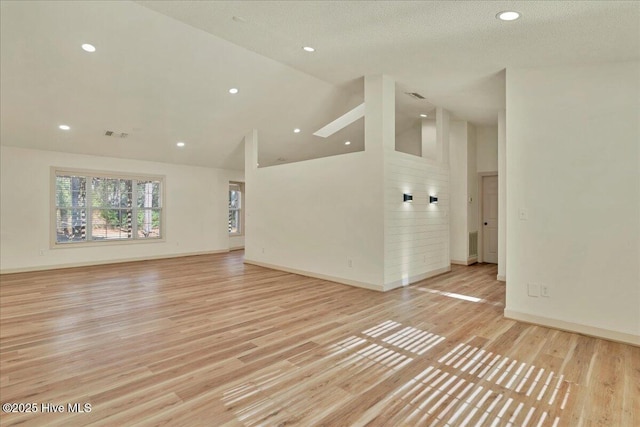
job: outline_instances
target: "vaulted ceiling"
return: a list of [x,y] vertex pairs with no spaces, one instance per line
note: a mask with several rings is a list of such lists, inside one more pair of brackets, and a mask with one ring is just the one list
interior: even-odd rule
[[[505,108],[504,68],[575,65],[640,59],[640,2],[605,1],[219,1],[1,1],[0,139],[3,145],[234,169],[243,169],[242,136],[253,128],[260,130],[260,165],[357,151],[363,148],[362,119],[327,139],[311,136],[315,131],[362,102],[362,76],[383,73],[393,76],[398,84],[398,110],[406,117],[416,117],[437,105],[449,109],[456,118],[480,124],[496,124],[498,110]],[[506,9],[521,12],[521,18],[510,23],[496,19],[496,13]],[[404,96],[403,92],[418,92],[427,99],[421,102]],[[125,139],[105,136],[106,130],[129,134]],[[97,52],[87,53],[79,47],[84,43],[94,44]],[[303,45],[315,47],[313,54],[302,50]],[[58,130],[59,124],[69,124],[69,131]],[[234,95],[228,92],[232,86],[240,90]],[[178,140],[186,143],[182,148],[175,147]]]

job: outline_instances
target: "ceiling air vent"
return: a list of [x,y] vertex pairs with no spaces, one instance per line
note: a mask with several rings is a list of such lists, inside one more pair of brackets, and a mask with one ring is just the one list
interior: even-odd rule
[[416,99],[423,100],[426,98],[424,97],[418,93],[414,92],[405,92],[407,95],[412,97]]
[[128,133],[121,132],[107,131],[105,132],[105,136],[107,136],[117,138],[124,138],[128,137]]

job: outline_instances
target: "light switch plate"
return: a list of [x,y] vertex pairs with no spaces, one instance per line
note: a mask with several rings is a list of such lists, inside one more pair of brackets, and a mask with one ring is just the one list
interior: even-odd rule
[[528,296],[533,297],[539,297],[540,295],[540,286],[537,284],[530,284],[532,283],[528,284]]
[[543,297],[550,297],[549,286],[547,285],[542,285],[540,288],[542,298]]
[[519,219],[522,220],[528,220],[528,213],[527,209],[523,208],[520,208],[519,211]]

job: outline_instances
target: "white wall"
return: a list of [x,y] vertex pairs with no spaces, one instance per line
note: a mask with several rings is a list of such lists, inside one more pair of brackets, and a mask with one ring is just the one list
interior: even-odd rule
[[[256,169],[247,174],[247,232],[245,256],[248,262],[330,279],[340,282],[380,290],[387,290],[449,270],[448,184],[449,174],[447,167],[423,158],[388,150],[385,155],[384,207],[378,193],[378,176],[382,175],[383,167],[378,167],[377,173],[371,173],[371,158],[362,152]],[[414,195],[414,203],[403,203],[402,196],[405,191]],[[439,205],[428,205],[428,194],[438,195]]]
[[[533,69],[508,69],[506,78],[507,132],[507,294],[505,315],[518,318],[529,318],[541,322],[640,344],[640,119],[640,62],[592,66]],[[549,298],[526,296],[529,283],[549,286]],[[518,219],[522,209],[528,216],[527,220]]]
[[396,151],[429,159],[434,161],[438,160],[438,153],[436,131],[436,119],[423,118],[412,127],[397,135],[395,142]]
[[[435,161],[395,151],[394,89],[396,83],[387,76],[365,76],[365,151],[263,168],[256,167],[259,135],[255,130],[245,135],[245,160],[246,224],[245,257],[246,262],[328,279],[343,283],[384,291],[449,269],[448,200],[448,166]],[[443,141],[442,155],[448,159],[448,112],[440,110],[440,128],[447,131],[438,137]],[[438,195],[442,203],[428,206],[428,194]],[[402,203],[403,192],[414,193],[414,203]]]
[[[228,180],[243,180],[242,172],[150,162],[24,149],[2,146],[1,151],[1,169],[0,262],[2,272],[90,264],[228,250],[229,242],[227,227],[228,205]],[[52,166],[67,168],[140,174],[165,175],[165,204],[166,218],[164,242],[117,244],[106,243],[102,246],[69,247],[50,249],[50,229],[51,219],[50,196],[50,170]]]
[[434,160],[438,160],[437,134],[436,121],[432,119],[423,118],[422,121],[421,137],[422,145],[421,156],[428,159]]
[[451,121],[449,130],[450,138],[450,153],[449,157],[450,165],[450,255],[452,261],[456,263],[466,263],[468,251],[468,236],[467,232],[468,224],[467,190],[468,180],[468,146],[467,148],[468,135],[467,122],[463,121]]
[[[440,164],[434,161],[398,152],[387,152],[385,158],[385,260],[384,264],[385,288],[390,289],[447,271],[450,267],[449,250],[449,219],[448,215],[449,195],[449,169],[447,165]],[[404,204],[402,196],[405,192],[413,194],[413,202]],[[439,204],[429,204],[429,195],[438,196]]]
[[421,156],[421,145],[422,135],[421,137],[422,126],[420,121],[416,121],[416,123],[411,127],[396,135],[395,146],[396,151],[417,156]]
[[506,281],[507,255],[507,239],[506,237],[507,231],[506,199],[507,189],[506,150],[506,110],[500,110],[498,116],[498,199],[498,267],[497,280]]
[[459,264],[467,264],[477,261],[476,257],[469,257],[469,233],[478,230],[479,215],[478,210],[478,179],[476,166],[477,162],[477,142],[476,127],[472,124],[465,121],[450,121],[450,171],[451,193],[451,262]]
[[498,126],[481,125],[483,126],[476,126],[477,148],[477,172],[498,172]]
[[245,243],[245,239],[243,234],[242,236],[230,236],[229,239],[229,248],[232,249],[237,249],[244,248]]
[[256,129],[245,136],[245,190],[247,198],[246,211],[245,261],[377,290],[384,290],[384,152],[395,150],[395,82],[387,76],[365,76],[365,151],[263,168],[256,167],[258,157],[259,137]]
[[247,197],[245,261],[327,278],[346,283],[383,290],[382,201],[378,192],[377,184],[367,172],[368,167],[365,151],[257,169],[247,173],[246,188]]

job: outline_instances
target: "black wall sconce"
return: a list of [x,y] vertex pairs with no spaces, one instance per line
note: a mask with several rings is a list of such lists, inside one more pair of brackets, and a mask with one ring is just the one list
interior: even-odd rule
[[429,199],[429,203],[432,204],[437,204],[438,202],[438,198],[435,196],[431,196],[430,194]]
[[412,202],[413,198],[412,194],[404,193],[403,196],[403,202]]

